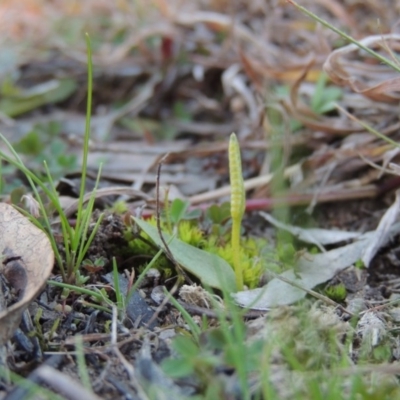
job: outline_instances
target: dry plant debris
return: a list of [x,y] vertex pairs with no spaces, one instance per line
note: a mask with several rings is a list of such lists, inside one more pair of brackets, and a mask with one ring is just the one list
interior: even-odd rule
[[1,287],[0,292],[0,346],[4,345],[12,336],[20,323],[22,315],[29,305],[43,288],[52,271],[54,263],[54,255],[49,241],[45,233],[34,225],[24,216],[14,209],[11,205],[0,203],[0,232],[1,236],[0,251],[2,258],[2,264],[0,270]]

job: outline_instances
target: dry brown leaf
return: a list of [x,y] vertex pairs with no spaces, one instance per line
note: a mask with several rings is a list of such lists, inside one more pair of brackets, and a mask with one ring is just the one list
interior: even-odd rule
[[0,345],[3,345],[13,335],[14,331],[19,325],[22,314],[44,285],[52,270],[54,263],[54,254],[49,240],[45,233],[35,226],[25,217],[8,204],[0,203],[0,233],[1,237],[0,246],[0,253],[2,256],[2,263],[0,267],[0,272],[6,279],[17,300],[17,301],[6,309],[0,308]]
[[374,232],[369,241],[362,254],[361,258],[365,266],[369,267],[372,260],[382,246],[387,243],[392,234],[391,229],[397,220],[399,214],[400,206],[400,192],[398,189],[396,192],[396,197],[394,202],[387,210],[381,219],[377,228]]
[[350,133],[362,131],[364,128],[353,122],[343,118],[342,116],[336,117],[327,117],[319,115],[316,113],[308,106],[299,101],[300,97],[299,90],[302,83],[306,78],[309,71],[313,65],[313,59],[304,69],[292,86],[290,92],[290,105],[283,101],[282,104],[289,114],[309,128],[314,131],[321,131],[328,134],[341,135],[346,135]]
[[[364,60],[365,54],[354,43],[335,50],[334,50],[327,59],[324,65],[324,69],[332,80],[339,85],[346,85],[356,92],[361,94],[373,100],[378,101],[397,104],[400,97],[399,92],[400,84],[400,80],[397,72],[387,65],[379,64],[375,61],[372,65]],[[377,51],[382,49],[386,50],[386,57],[392,61],[392,55],[387,51],[397,52],[400,44],[400,35],[393,34],[370,36],[360,40],[361,44],[373,48]]]

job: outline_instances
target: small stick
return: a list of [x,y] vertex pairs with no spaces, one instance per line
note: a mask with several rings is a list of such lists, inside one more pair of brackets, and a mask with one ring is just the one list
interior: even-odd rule
[[168,258],[174,265],[178,274],[184,278],[182,279],[187,281],[191,284],[194,284],[191,280],[184,272],[174,257],[166,241],[162,232],[161,225],[161,217],[160,194],[160,184],[161,168],[164,161],[168,158],[169,154],[166,154],[160,161],[158,165],[157,171],[156,186],[156,220],[158,233],[163,244],[165,253]]
[[68,376],[47,365],[43,365],[36,370],[36,376],[44,383],[50,387],[54,390],[63,395],[66,399],[71,400],[101,400],[100,397],[84,388],[78,381],[72,379]]
[[310,289],[305,288],[296,282],[292,280],[282,276],[274,273],[271,270],[271,274],[276,278],[286,283],[299,289],[304,291],[314,297],[328,304],[338,308],[343,312],[353,317],[355,316],[354,314],[338,303],[327,297]]

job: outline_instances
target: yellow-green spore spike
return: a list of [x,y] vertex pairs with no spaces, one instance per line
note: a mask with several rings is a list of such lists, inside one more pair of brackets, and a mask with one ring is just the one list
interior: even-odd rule
[[232,224],[231,239],[237,288],[239,290],[243,290],[243,273],[240,258],[240,235],[241,223],[245,208],[245,192],[242,173],[240,150],[239,144],[236,136],[233,132],[230,137],[229,148],[229,168],[231,192],[231,210]]
[[230,137],[229,148],[229,169],[230,175],[231,197],[231,213],[232,217],[238,218],[242,218],[244,213],[245,201],[245,193],[243,181],[241,161],[240,149],[238,141],[236,136],[233,132]]

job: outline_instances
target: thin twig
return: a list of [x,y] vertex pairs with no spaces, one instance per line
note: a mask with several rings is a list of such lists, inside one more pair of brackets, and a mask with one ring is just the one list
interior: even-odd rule
[[271,271],[271,274],[276,278],[288,284],[306,292],[308,294],[328,304],[338,308],[343,312],[353,317],[355,316],[354,314],[338,303],[327,297],[310,289],[308,289],[302,286],[296,282],[281,275],[276,274]]
[[112,308],[112,313],[111,336],[111,346],[114,353],[118,358],[128,374],[129,377],[132,382],[136,382],[135,375],[135,371],[133,365],[127,361],[125,357],[123,356],[118,347],[117,338],[117,319],[118,311],[117,309],[114,305]]
[[[160,313],[169,302],[169,300],[168,296],[165,296],[165,297],[161,303],[157,308],[150,320],[147,322],[147,326],[151,326],[151,325],[158,317],[158,316]],[[169,293],[172,297],[175,294],[179,287],[181,283],[181,279],[178,278],[171,290],[170,289]]]
[[73,400],[79,400],[83,399],[88,400],[101,400],[100,397],[84,388],[78,381],[72,379],[68,376],[47,365],[43,365],[36,370],[36,376],[44,383],[50,387],[54,390],[62,394],[66,399]]
[[160,182],[161,170],[163,162],[168,158],[169,154],[168,153],[159,161],[157,169],[156,186],[156,220],[158,233],[162,242],[163,243],[165,252],[167,256],[174,264],[176,266],[177,263],[174,258],[169,248],[169,247],[164,238],[161,227],[161,217],[160,194]]
[[183,270],[173,255],[164,237],[161,227],[161,216],[160,193],[160,184],[161,168],[164,161],[168,158],[169,154],[167,153],[159,162],[157,170],[156,185],[156,218],[157,230],[162,243],[163,244],[165,253],[168,259],[172,262],[176,269],[178,276],[182,276],[184,281],[186,281],[190,284],[194,284],[191,280]]

